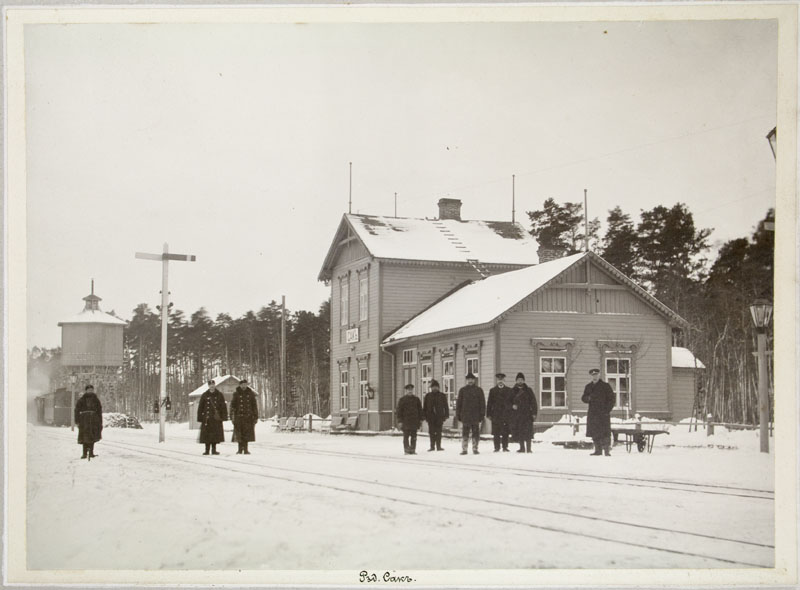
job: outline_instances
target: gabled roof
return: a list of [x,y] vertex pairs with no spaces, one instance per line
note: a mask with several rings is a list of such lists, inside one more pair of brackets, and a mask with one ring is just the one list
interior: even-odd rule
[[383,344],[389,344],[413,337],[486,324],[492,324],[500,320],[505,313],[531,295],[550,284],[553,280],[573,266],[588,258],[606,270],[669,320],[679,324],[687,324],[683,319],[596,254],[591,252],[575,254],[530,267],[494,275],[468,284],[411,319],[384,339]]
[[691,351],[683,347],[672,347],[671,350],[672,368],[706,369],[704,364],[698,359],[695,356]]
[[537,244],[533,237],[518,223],[495,221],[469,221],[389,217],[345,213],[320,271],[319,280],[329,279],[341,242],[347,239],[348,229],[363,244],[373,258],[382,259],[443,262],[464,262],[475,260],[485,264],[530,265],[538,263]]
[[[229,375],[217,376],[213,377],[216,386],[218,387],[224,382],[233,379],[238,383],[240,379],[234,375],[228,374]],[[188,394],[188,397],[197,397],[202,395],[208,388],[207,382],[194,390]],[[254,388],[250,387],[255,393],[258,393]]]

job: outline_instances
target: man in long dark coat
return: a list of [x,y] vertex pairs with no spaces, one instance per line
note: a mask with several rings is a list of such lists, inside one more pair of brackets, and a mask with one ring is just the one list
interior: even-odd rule
[[597,456],[603,454],[610,456],[611,433],[610,426],[610,414],[616,402],[616,397],[610,385],[599,378],[600,370],[595,368],[590,370],[592,381],[586,385],[581,400],[588,405],[586,436],[592,438],[594,445],[594,452],[590,454]]
[[78,427],[78,444],[82,445],[83,451],[82,458],[93,458],[97,456],[93,453],[94,443],[100,440],[103,426],[102,409],[101,402],[94,392],[93,385],[86,385],[84,394],[79,398],[74,409],[74,418],[75,422]]
[[514,435],[520,446],[517,452],[523,452],[532,453],[531,442],[533,436],[533,423],[538,413],[538,404],[532,390],[525,382],[525,375],[521,372],[516,375],[516,382],[513,389],[512,406]]
[[202,394],[198,404],[197,415],[197,420],[200,425],[199,442],[205,444],[204,455],[219,454],[216,448],[216,444],[224,442],[223,422],[227,419],[227,407],[223,394],[216,388],[213,380],[208,380],[208,389]]
[[459,390],[456,405],[456,420],[462,423],[462,456],[467,454],[468,443],[471,433],[473,454],[479,454],[480,426],[482,421],[485,416],[486,402],[483,390],[475,384],[476,378],[471,372],[466,375],[467,384]]
[[424,415],[428,425],[430,441],[430,446],[429,451],[442,451],[441,441],[442,437],[442,427],[443,423],[449,416],[449,407],[447,397],[444,393],[439,390],[439,383],[435,380],[431,380],[430,385],[431,391],[425,395],[423,406]]
[[232,441],[238,442],[239,446],[237,454],[250,454],[248,447],[249,442],[255,441],[255,425],[258,420],[258,406],[255,393],[248,387],[246,379],[242,379],[239,384],[232,397],[230,408],[230,414],[234,429]]
[[417,431],[420,427],[423,419],[423,410],[422,405],[419,399],[413,392],[414,387],[412,383],[405,385],[405,395],[401,397],[397,404],[396,415],[398,426],[403,431],[403,439],[404,453],[414,455],[416,446]]
[[495,376],[497,380],[496,386],[490,389],[486,409],[486,416],[491,419],[494,448],[494,452],[500,452],[502,443],[502,451],[509,452],[508,446],[510,430],[511,410],[511,403],[512,389],[504,385],[505,373],[497,373]]

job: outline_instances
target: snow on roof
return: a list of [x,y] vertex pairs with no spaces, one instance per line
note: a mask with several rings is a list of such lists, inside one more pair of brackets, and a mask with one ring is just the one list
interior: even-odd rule
[[[236,380],[237,382],[241,380],[234,375],[230,374],[225,375],[212,377],[217,387],[225,381],[232,379]],[[202,385],[194,390],[188,394],[188,397],[196,397],[202,395],[208,388],[207,382],[202,384]],[[251,387],[251,389],[256,390]]]
[[530,265],[538,263],[537,243],[521,224],[508,222],[443,220],[433,219],[403,218],[350,214],[344,215],[371,254],[377,258],[453,262],[460,262],[475,258],[484,263]]
[[488,323],[496,318],[560,274],[583,257],[586,253],[578,253],[534,266],[495,275],[470,283],[416,316],[385,339],[385,344],[406,338],[463,327]]
[[690,368],[692,369],[697,368],[704,369],[705,365],[698,359],[694,355],[691,351],[683,347],[672,347],[671,351],[672,361],[672,368]]
[[57,325],[84,323],[106,324],[126,326],[127,322],[109,313],[98,310],[84,309],[79,313],[65,320],[60,321]]

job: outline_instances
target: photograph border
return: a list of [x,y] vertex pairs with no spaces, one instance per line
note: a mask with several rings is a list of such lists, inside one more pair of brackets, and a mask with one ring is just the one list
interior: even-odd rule
[[364,23],[509,22],[526,21],[549,22],[773,19],[778,22],[777,126],[779,130],[776,166],[775,331],[775,416],[774,455],[776,459],[775,504],[775,567],[767,569],[541,570],[406,570],[416,581],[405,586],[425,587],[466,586],[488,587],[547,586],[593,587],[610,586],[797,585],[798,374],[796,370],[798,335],[797,97],[798,37],[797,4],[730,3],[696,4],[504,4],[470,3],[448,4],[360,4],[246,5],[222,7],[209,5],[4,6],[5,185],[4,214],[4,423],[4,584],[237,585],[269,585],[359,586],[357,570],[219,570],[132,570],[74,571],[28,570],[26,564],[26,441],[27,434],[26,381],[26,166],[24,28],[30,24],[213,23]]

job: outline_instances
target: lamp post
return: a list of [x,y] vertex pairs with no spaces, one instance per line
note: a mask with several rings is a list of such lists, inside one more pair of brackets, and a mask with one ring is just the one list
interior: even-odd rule
[[750,305],[750,311],[757,333],[758,383],[760,421],[760,452],[769,453],[768,427],[769,423],[769,401],[767,387],[766,338],[766,330],[771,318],[773,307],[769,301],[760,298]]
[[77,376],[73,373],[69,378],[71,386],[71,404],[70,411],[71,427],[71,431],[74,431],[75,423],[74,414],[75,416],[75,387],[77,380]]

